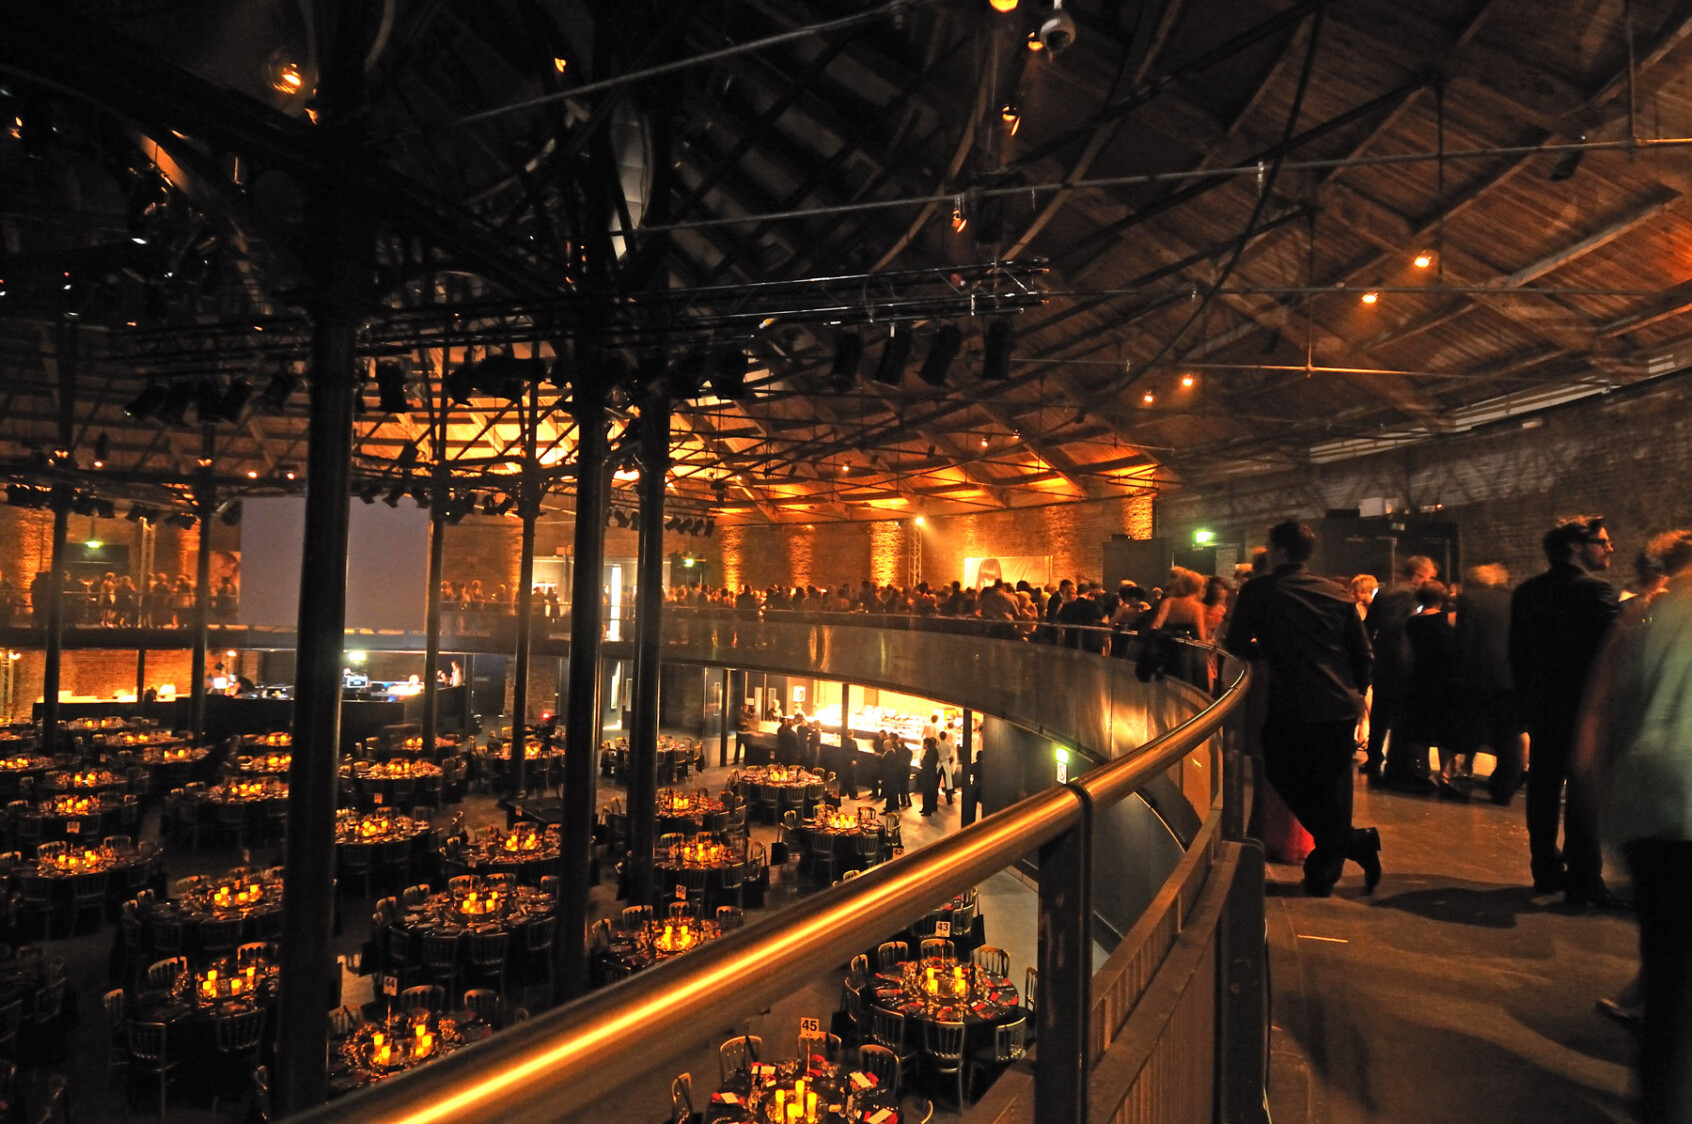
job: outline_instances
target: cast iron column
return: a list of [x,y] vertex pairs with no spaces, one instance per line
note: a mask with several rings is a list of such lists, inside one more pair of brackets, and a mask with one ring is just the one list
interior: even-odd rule
[[422,726],[423,753],[432,759],[435,753],[439,724],[438,674],[442,604],[441,587],[441,573],[443,566],[445,520],[442,509],[447,497],[444,466],[437,463],[434,470],[435,482],[431,505],[430,540],[427,579],[424,691]]
[[1093,812],[1089,798],[1079,786],[1070,786],[1084,804],[1081,824],[1039,848],[1038,966],[1040,985],[1038,998],[1039,1046],[1035,1063],[1035,1124],[1087,1124],[1091,993],[1091,855]]
[[200,480],[195,485],[194,500],[197,525],[196,585],[193,624],[194,631],[191,670],[192,687],[190,725],[196,737],[203,740],[206,726],[210,593],[209,588],[211,552],[209,543],[214,506],[211,464],[215,447],[214,425],[202,425]]
[[[522,797],[526,787],[526,722],[531,641],[533,568],[536,525],[541,500],[537,469],[537,435],[539,412],[539,378],[530,384],[528,415],[523,422],[525,447],[520,486],[519,511],[522,522],[522,533],[518,580],[514,605],[516,616],[516,645],[513,688],[512,741],[507,773],[513,796]],[[549,758],[540,758],[536,764],[544,772],[549,766]]]
[[[50,577],[46,587],[49,594],[43,677],[43,715],[42,744],[49,757],[59,749],[59,697],[63,649],[64,607],[63,589],[69,514],[73,489],[64,483],[52,488],[51,501],[54,517]],[[77,331],[73,326],[65,323],[60,330],[58,394],[59,415],[58,420],[59,448],[69,452],[73,439]],[[32,613],[39,613],[39,606],[32,606]]]
[[726,767],[729,763],[729,742],[730,726],[729,703],[730,671],[726,668],[722,668],[723,686],[720,711],[719,750],[719,767]]
[[599,742],[598,681],[602,624],[601,591],[604,551],[607,422],[603,387],[599,383],[600,372],[579,369],[572,386],[572,410],[577,424],[576,503],[571,601],[571,636],[566,715],[566,745],[562,846],[562,876],[554,950],[556,976],[565,998],[577,997],[587,990],[586,913],[595,804],[595,760]]
[[975,822],[978,791],[974,762],[973,730],[974,722],[972,711],[965,709],[962,714],[962,729],[959,748],[958,765],[963,777],[963,802],[960,819],[961,826],[967,826]]
[[334,895],[334,844],[344,636],[357,311],[370,301],[373,245],[368,217],[341,186],[349,168],[364,156],[354,113],[362,102],[362,2],[339,6],[317,5],[326,52],[319,94],[319,139],[326,166],[312,193],[309,225],[314,295],[305,515],[302,546],[292,762],[288,803],[281,966],[276,1053],[281,1114],[294,1114],[325,1101],[327,1091],[328,985],[337,966],[330,949]]
[[644,401],[639,420],[639,538],[638,542],[633,727],[629,753],[628,806],[631,851],[631,900],[636,904],[650,904],[656,830],[656,768],[659,714],[661,618],[663,599],[663,537],[665,481],[669,465],[670,407],[667,398],[654,392]]
[[139,714],[147,715],[147,709],[144,705],[147,648],[139,647],[137,653],[136,676],[136,697]]

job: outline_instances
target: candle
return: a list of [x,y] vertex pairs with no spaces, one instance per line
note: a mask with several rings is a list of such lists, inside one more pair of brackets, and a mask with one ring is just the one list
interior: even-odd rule
[[806,1093],[806,1099],[805,1112],[806,1120],[814,1123],[817,1118],[817,1094],[813,1091]]
[[775,1093],[775,1105],[777,1118],[780,1119],[784,1117],[787,1091],[783,1089],[777,1089]]

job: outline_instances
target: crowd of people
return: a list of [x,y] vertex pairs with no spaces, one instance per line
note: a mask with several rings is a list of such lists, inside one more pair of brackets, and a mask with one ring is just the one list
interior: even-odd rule
[[1497,564],[1471,567],[1460,582],[1441,583],[1436,563],[1422,555],[1405,558],[1386,589],[1364,574],[1343,583],[1308,571],[1316,540],[1307,527],[1287,522],[1270,530],[1268,547],[1241,587],[1221,637],[1225,648],[1268,666],[1260,744],[1265,776],[1313,841],[1303,869],[1306,892],[1326,897],[1351,861],[1362,869],[1366,893],[1382,878],[1379,833],[1352,823],[1352,766],[1359,749],[1370,785],[1464,800],[1463,765],[1487,749],[1497,760],[1486,788],[1494,802],[1509,804],[1525,776],[1529,874],[1535,894],[1559,894],[1575,910],[1629,908],[1604,879],[1603,841],[1612,844],[1626,860],[1641,937],[1641,973],[1627,1000],[1605,1000],[1600,1007],[1641,1022],[1642,1119],[1650,1123],[1692,1120],[1692,529],[1656,535],[1639,552],[1632,581],[1621,591],[1604,578],[1616,549],[1600,515],[1560,518],[1541,539],[1548,568],[1510,590],[1508,574]]
[[[80,577],[66,570],[61,575],[60,589],[66,626],[76,627],[123,627],[168,628],[187,627],[192,624],[197,591],[193,580],[185,575],[172,576],[162,571],[138,581],[129,575],[110,572]],[[51,571],[40,571],[21,591],[0,572],[0,626],[29,622],[42,626],[46,621],[52,586]],[[224,575],[212,587],[210,610],[213,621],[232,621],[238,608],[239,590],[232,576]]]

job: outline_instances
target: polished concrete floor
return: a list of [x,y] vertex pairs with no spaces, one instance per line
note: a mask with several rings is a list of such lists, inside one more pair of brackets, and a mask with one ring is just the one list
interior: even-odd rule
[[[1270,1101],[1274,1124],[1450,1124],[1554,1121],[1563,1124],[1628,1121],[1633,1043],[1627,1029],[1594,1011],[1597,998],[1613,995],[1631,979],[1637,965],[1637,929],[1628,914],[1570,911],[1557,896],[1532,893],[1522,801],[1500,808],[1483,796],[1467,804],[1372,791],[1358,783],[1354,822],[1379,826],[1384,877],[1374,896],[1365,896],[1354,866],[1327,900],[1304,895],[1296,867],[1270,865],[1267,914],[1274,999]],[[1611,864],[1610,883],[1625,892],[1624,871]]]

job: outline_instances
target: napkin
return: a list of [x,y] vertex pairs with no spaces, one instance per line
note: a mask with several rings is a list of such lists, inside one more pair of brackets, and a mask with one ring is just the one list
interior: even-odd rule
[[713,1094],[712,1099],[714,1103],[721,1103],[725,1104],[736,1105],[740,1103],[740,1099],[735,1093],[729,1092],[718,1092]]
[[854,1089],[860,1091],[866,1090],[874,1087],[878,1080],[874,1074],[860,1071],[853,1071],[849,1076],[848,1080]]
[[875,989],[875,998],[882,999],[895,998],[901,994],[902,989],[898,987],[879,987]]
[[895,1110],[884,1107],[873,1113],[866,1114],[864,1118],[865,1124],[889,1124],[898,1118]]

